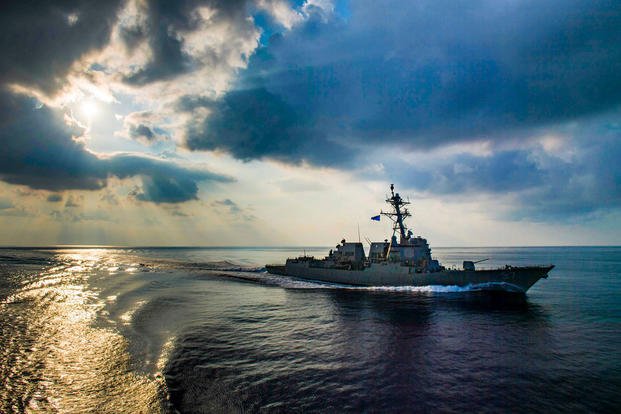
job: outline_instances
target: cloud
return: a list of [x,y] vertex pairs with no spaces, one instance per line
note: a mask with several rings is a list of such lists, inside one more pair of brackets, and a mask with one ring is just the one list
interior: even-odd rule
[[29,216],[33,215],[23,207],[16,205],[13,201],[6,197],[0,197],[0,216],[24,217]]
[[0,179],[13,184],[23,184],[35,189],[45,189],[55,191],[66,189],[98,189],[104,186],[107,173],[100,165],[100,160],[92,153],[87,151],[82,143],[73,138],[83,135],[84,130],[74,124],[68,125],[62,113],[41,105],[35,99],[0,90],[0,121],[2,125],[0,136],[3,148],[0,154]]
[[243,0],[184,0],[175,2],[155,1],[146,2],[143,9],[139,11],[139,18],[120,26],[120,37],[128,49],[132,50],[142,42],[148,45],[149,59],[142,65],[124,76],[124,82],[136,86],[146,85],[155,82],[168,81],[190,73],[198,71],[204,67],[219,70],[240,66],[240,54],[247,53],[256,47],[258,32],[253,23],[248,17],[249,1]]
[[14,83],[31,86],[48,93],[53,92],[64,84],[65,77],[76,60],[93,49],[100,48],[107,44],[121,0],[113,0],[104,2],[91,0],[78,2],[9,2],[3,5],[0,20],[3,34],[0,41],[0,83],[5,84]]
[[[135,112],[124,118],[123,136],[146,143],[182,138],[191,150],[224,151],[241,160],[270,159],[286,163],[333,167],[365,174],[365,165],[384,165],[377,172],[424,192],[442,195],[481,193],[514,197],[516,209],[526,217],[571,216],[619,207],[619,170],[613,157],[619,155],[618,130],[606,129],[599,115],[609,114],[608,124],[618,122],[621,96],[621,4],[611,1],[562,0],[513,2],[424,0],[413,3],[364,1],[347,3],[349,10],[344,18],[330,2],[313,0],[295,6],[280,0],[235,1],[185,0],[175,2],[127,1],[8,5],[0,18],[5,33],[0,42],[0,181],[51,191],[105,189],[113,176],[122,179],[136,177],[140,184],[131,194],[138,201],[172,204],[198,199],[200,182],[229,182],[233,178],[190,166],[173,155],[165,159],[134,153],[95,153],[89,149],[85,128],[67,117],[55,96],[92,95],[97,87]],[[475,142],[489,142],[490,153],[439,154],[450,146],[467,146]],[[557,147],[530,140],[541,130],[561,136]],[[233,215],[247,214],[229,198],[213,205]],[[381,158],[391,151],[400,151],[400,161]],[[296,188],[283,179],[281,188]],[[558,134],[576,124],[578,130]],[[410,155],[421,163],[405,162]]]
[[[348,18],[308,10],[298,18],[290,15],[284,31],[272,26],[272,38],[255,52],[230,91],[217,98],[188,94],[178,101],[177,109],[192,115],[186,126],[185,143],[190,150],[225,151],[242,160],[271,159],[294,164],[306,163],[366,173],[362,166],[381,162],[386,168],[373,174],[435,196],[494,195],[511,204],[510,219],[556,220],[596,214],[621,207],[620,170],[610,156],[619,153],[621,136],[606,125],[618,124],[621,95],[621,4],[612,1],[554,0],[498,3],[489,1],[363,2],[351,3]],[[486,142],[488,153],[450,153],[448,147],[466,146]],[[538,135],[559,136],[554,145],[532,138]],[[399,150],[399,159],[382,158]],[[418,162],[406,162],[409,153]],[[276,1],[270,12],[276,18]]]
[[198,186],[194,180],[185,178],[175,178],[160,176],[147,176],[143,181],[143,188],[136,190],[131,194],[141,201],[148,201],[156,203],[178,203],[198,199]]
[[256,217],[240,207],[239,205],[230,199],[226,199],[213,201],[211,204],[214,207],[226,210],[229,215],[235,220],[248,221],[252,221],[256,219]]
[[498,150],[489,155],[476,155],[465,153],[459,154],[435,165],[413,166],[406,167],[401,174],[389,167],[390,173],[407,177],[407,181],[410,185],[414,184],[418,188],[438,194],[471,193],[488,192],[494,193],[516,191],[540,185],[546,180],[545,173],[533,158],[530,150]]
[[53,219],[60,222],[75,222],[73,223],[88,221],[115,221],[109,214],[104,211],[100,210],[92,212],[76,212],[73,210],[65,209],[61,211],[59,210],[53,210],[49,213],[52,218]]
[[130,49],[142,38],[146,39],[150,47],[151,57],[146,65],[125,78],[126,82],[139,85],[159,80],[163,80],[183,73],[189,70],[191,62],[190,58],[182,49],[183,43],[176,34],[176,29],[189,27],[192,23],[185,17],[183,12],[188,8],[188,4],[193,2],[183,1],[171,3],[155,1],[145,3],[148,15],[145,26],[139,27],[123,28],[123,38]]
[[87,150],[79,138],[85,131],[74,124],[68,125],[62,112],[39,104],[34,99],[4,91],[0,96],[0,122],[3,127],[0,131],[0,140],[3,144],[3,149],[0,153],[0,179],[8,183],[24,185],[34,189],[41,189],[53,191],[72,190],[97,190],[106,187],[108,177],[114,176],[122,179],[137,176],[142,178],[145,191],[139,199],[144,201],[163,202],[182,202],[196,198],[198,181],[227,182],[232,178],[203,170],[186,168],[171,162],[136,154],[118,154],[101,156]]
[[56,202],[60,202],[63,200],[63,196],[60,194],[51,194],[45,199],[49,202],[56,203]]
[[190,217],[191,215],[185,212],[178,208],[173,208],[168,210],[171,216],[178,217]]
[[5,197],[1,197],[0,200],[0,210],[4,210],[13,208],[14,207],[14,203],[9,199]]
[[605,117],[571,126],[562,131],[567,135],[552,146],[547,135],[540,139],[535,138],[517,148],[509,149],[495,149],[487,154],[457,153],[444,157],[431,157],[426,161],[419,157],[411,162],[397,161],[386,164],[386,176],[396,180],[402,186],[415,189],[435,197],[455,196],[464,197],[487,194],[510,206],[506,218],[514,220],[528,219],[537,221],[564,220],[577,217],[594,217],[598,214],[621,208],[621,167],[617,160],[621,158],[621,130],[610,121],[611,117]]
[[[85,2],[77,6],[45,4],[32,11],[31,6],[11,7],[3,11],[2,20],[6,29],[0,49],[4,57],[1,64],[3,69],[0,79],[0,141],[3,147],[0,153],[0,179],[6,182],[51,191],[74,190],[98,190],[104,188],[111,176],[122,178],[137,176],[142,179],[144,190],[139,199],[146,201],[182,202],[196,198],[199,181],[230,181],[231,178],[206,171],[183,167],[177,164],[138,154],[96,154],[85,147],[85,128],[69,117],[63,108],[54,108],[26,94],[38,93],[31,88],[39,89],[45,98],[67,84],[67,76],[72,66],[84,55],[97,48],[103,47],[110,37],[110,32],[116,17],[118,3],[108,1],[104,7],[97,2]],[[161,135],[157,128],[140,122],[129,131],[152,140]],[[15,91],[14,84],[22,84],[21,93]]]
[[618,2],[566,1],[497,3],[486,1],[465,2],[425,1],[408,4],[401,2],[356,2],[350,4],[351,14],[346,22],[335,18],[328,20],[311,12],[304,21],[281,35],[274,35],[268,44],[254,54],[232,90],[213,102],[194,100],[209,113],[202,121],[193,120],[187,127],[187,146],[195,150],[224,150],[243,160],[269,158],[295,163],[306,161],[316,165],[350,165],[352,157],[377,146],[398,145],[404,148],[424,150],[452,143],[473,140],[514,138],[517,132],[587,117],[610,110],[621,103],[621,14]]
[[102,193],[100,197],[100,201],[106,202],[107,204],[115,206],[119,204],[119,202],[117,196],[109,190],[107,189],[102,192]]
[[300,163],[303,159],[317,164],[330,165],[343,162],[350,157],[348,151],[341,145],[328,139],[325,134],[308,120],[305,115],[283,101],[282,98],[262,88],[253,90],[229,92],[222,100],[216,102],[181,100],[180,108],[193,109],[198,106],[208,107],[211,113],[207,119],[198,118],[188,126],[186,144],[192,150],[224,150],[245,161],[267,157],[288,162]]
[[105,164],[111,173],[120,178],[125,178],[133,176],[142,176],[142,189],[134,194],[138,200],[159,203],[178,203],[198,199],[198,182],[219,182],[223,183],[235,181],[232,177],[214,173],[204,169],[191,169],[182,167],[172,162],[130,154],[118,154],[105,160]]
[[231,200],[230,199],[226,199],[222,200],[217,200],[212,203],[215,205],[227,207],[232,214],[238,214],[242,211],[241,210],[237,204]]
[[148,141],[153,141],[156,139],[156,135],[151,128],[143,124],[139,124],[137,125],[131,125],[129,129],[129,134],[131,138],[136,139],[142,139]]
[[69,196],[66,201],[65,204],[65,208],[75,208],[80,207],[82,202],[83,202],[83,197],[79,197]]
[[158,141],[164,141],[168,139],[166,132],[161,128],[157,127],[156,125],[166,122],[164,118],[150,111],[141,111],[132,113],[124,117],[123,122],[125,131],[116,134],[121,136],[125,136],[131,139],[139,141],[148,144],[152,144]]

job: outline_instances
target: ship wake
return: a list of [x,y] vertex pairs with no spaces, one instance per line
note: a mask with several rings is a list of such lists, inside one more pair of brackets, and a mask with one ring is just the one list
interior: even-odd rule
[[333,289],[359,291],[400,292],[425,293],[452,293],[475,292],[490,292],[525,293],[522,289],[512,284],[501,282],[493,282],[477,284],[470,284],[465,286],[447,285],[405,286],[358,286],[309,280],[286,276],[270,274],[263,269],[253,268],[241,269],[235,267],[232,271],[220,269],[214,269],[209,272],[217,276],[235,278],[288,289]]

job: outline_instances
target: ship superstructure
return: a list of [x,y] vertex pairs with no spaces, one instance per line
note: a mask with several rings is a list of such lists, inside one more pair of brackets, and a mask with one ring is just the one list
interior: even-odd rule
[[390,184],[391,195],[385,200],[391,207],[391,211],[379,213],[393,221],[393,233],[391,237],[381,242],[371,242],[368,256],[366,256],[363,244],[359,242],[348,242],[343,239],[326,257],[319,259],[307,255],[288,259],[284,265],[266,265],[268,272],[300,278],[341,284],[371,286],[416,286],[439,285],[471,286],[486,289],[497,289],[524,292],[542,277],[546,277],[554,265],[517,267],[508,265],[499,269],[475,270],[476,261],[464,260],[462,270],[446,269],[433,257],[427,240],[419,236],[414,236],[413,231],[407,228],[404,219],[411,216],[408,207],[410,203],[394,192],[394,185]]

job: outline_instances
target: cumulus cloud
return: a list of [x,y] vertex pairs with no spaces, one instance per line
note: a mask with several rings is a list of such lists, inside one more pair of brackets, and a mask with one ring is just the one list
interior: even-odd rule
[[[139,9],[118,24],[118,37],[131,53],[141,44],[146,45],[147,57],[141,64],[124,67],[110,59],[107,64],[122,70],[124,83],[138,87],[157,82],[178,81],[182,76],[198,73],[210,77],[209,72],[204,71],[221,72],[225,79],[233,69],[245,65],[245,60],[257,45],[259,32],[249,17],[252,2],[247,0],[186,0],[171,2],[155,0],[137,4]],[[189,86],[194,88],[198,85],[211,89],[200,82],[192,82]]]
[[402,2],[356,2],[351,4],[351,14],[346,22],[335,18],[328,21],[313,13],[289,32],[273,36],[268,45],[255,53],[234,88],[215,102],[203,102],[208,114],[203,120],[195,119],[188,125],[187,144],[190,149],[223,149],[242,159],[270,157],[291,162],[307,161],[319,165],[346,163],[351,154],[369,150],[369,146],[393,144],[412,149],[426,149],[454,142],[515,136],[515,131],[554,124],[603,112],[621,104],[621,7],[616,1],[530,1],[502,3],[485,1],[465,2],[442,1]]
[[210,109],[211,114],[205,119],[198,118],[190,124],[186,133],[186,144],[191,150],[225,150],[240,159],[248,161],[254,159],[267,157],[284,161],[300,163],[303,159],[317,164],[330,165],[342,163],[350,158],[350,154],[343,145],[328,138],[326,133],[322,131],[302,112],[289,105],[280,97],[262,88],[249,91],[232,91],[219,101],[211,102],[204,99],[198,101],[189,99],[181,100],[180,107],[195,109],[197,104]]
[[148,201],[156,203],[177,203],[197,199],[198,187],[195,181],[190,178],[180,177],[167,177],[159,175],[155,176],[149,176],[143,179],[143,188],[134,190],[131,194],[141,201]]
[[76,60],[92,50],[105,46],[110,38],[110,31],[115,21],[121,0],[102,1],[88,0],[84,1],[52,2],[46,1],[24,2],[7,2],[3,4],[0,16],[0,24],[2,31],[0,38],[0,83],[6,84],[15,83],[32,87],[50,93],[63,86],[65,77]]
[[621,167],[616,160],[621,159],[621,131],[608,116],[561,129],[565,135],[564,139],[552,146],[545,135],[540,139],[534,139],[518,148],[508,149],[494,149],[485,154],[475,154],[463,151],[441,158],[431,157],[428,162],[420,158],[410,163],[402,160],[387,164],[385,174],[402,185],[435,196],[477,196],[483,194],[493,195],[511,206],[506,217],[512,219],[559,220],[582,216],[591,216],[621,208]]
[[136,139],[141,139],[149,142],[153,141],[157,139],[157,135],[150,127],[143,124],[138,124],[136,125],[131,125],[129,128],[129,134],[131,138]]
[[139,141],[148,145],[152,144],[159,141],[164,141],[168,140],[168,136],[165,130],[157,126],[166,122],[164,118],[151,111],[142,111],[132,113],[124,117],[123,121],[124,127],[124,131],[117,134],[128,138]]
[[[198,181],[231,181],[229,177],[139,154],[96,154],[86,147],[85,128],[76,121],[62,105],[85,92],[68,90],[78,85],[94,94],[107,87],[96,83],[109,80],[105,67],[98,64],[94,72],[85,67],[87,61],[109,45],[111,34],[119,24],[119,15],[126,5],[146,4],[152,12],[150,21],[165,25],[147,31],[146,36],[151,40],[152,50],[150,63],[133,74],[144,80],[134,82],[141,83],[161,78],[168,69],[158,72],[151,67],[173,56],[166,51],[175,47],[173,40],[162,31],[166,24],[191,30],[190,14],[199,2],[176,3],[172,5],[155,2],[84,1],[80,2],[39,2],[24,4],[12,3],[4,8],[0,18],[3,28],[0,50],[3,56],[0,66],[0,139],[3,147],[0,153],[0,179],[6,182],[51,191],[74,190],[99,190],[107,186],[109,177],[127,178],[138,177],[142,180],[144,190],[137,199],[155,202],[181,202],[197,198]],[[166,138],[166,134],[153,123],[147,121],[144,112],[141,120],[135,116],[126,124],[128,136],[149,142]],[[55,96],[62,94],[69,95],[57,101]]]
[[43,189],[52,191],[69,190],[98,190],[106,186],[108,177],[114,176],[122,179],[137,176],[144,180],[145,194],[138,199],[146,201],[180,202],[195,199],[198,190],[197,181],[214,181],[227,182],[232,178],[201,169],[185,168],[175,163],[137,154],[117,154],[101,156],[87,150],[82,142],[78,138],[85,130],[74,124],[69,125],[61,112],[39,104],[32,98],[5,92],[0,95],[0,123],[3,127],[0,131],[0,139],[3,143],[3,149],[0,153],[0,179],[9,183],[25,185],[34,189]]
[[107,174],[101,167],[99,158],[85,149],[83,144],[74,138],[83,134],[83,129],[74,124],[69,125],[64,118],[63,113],[41,105],[35,99],[0,90],[0,122],[2,126],[0,133],[3,149],[0,153],[0,179],[13,184],[23,184],[35,189],[59,190],[68,189],[98,189],[104,187]]
[[[173,154],[161,158],[133,153],[95,153],[89,149],[84,127],[68,118],[53,96],[64,93],[103,93],[111,103],[117,94],[130,101],[131,114],[125,116],[122,135],[147,144],[181,138],[190,150],[223,151],[245,161],[260,159],[361,171],[368,165],[384,165],[376,174],[402,180],[405,185],[436,194],[490,193],[514,195],[524,215],[588,214],[602,208],[619,207],[619,171],[612,157],[619,155],[619,130],[603,128],[598,115],[609,113],[614,124],[621,97],[621,7],[617,1],[560,0],[515,2],[424,0],[413,3],[364,1],[347,3],[350,10],[343,19],[329,1],[312,0],[296,6],[281,0],[184,0],[175,2],[130,0],[122,2],[51,2],[7,6],[0,17],[5,35],[0,40],[0,142],[0,180],[48,191],[105,189],[111,178],[138,177],[141,183],[132,193],[136,201],[175,203],[198,199],[200,182],[227,182],[231,177],[187,166]],[[435,149],[428,163],[389,162],[376,156],[387,147],[418,154]],[[481,141],[492,143],[488,154],[437,155],[438,149]],[[587,125],[546,143],[525,142],[543,128],[553,135],[572,124]],[[243,214],[232,200],[212,204],[233,214]],[[114,194],[104,200],[116,203]]]
[[[621,146],[618,131],[607,127],[620,119],[616,111],[621,102],[621,8],[618,2],[575,0],[499,2],[478,1],[360,2],[351,3],[347,20],[308,9],[296,16],[281,14],[281,24],[291,30],[276,33],[253,55],[231,90],[216,99],[187,95],[178,101],[178,110],[193,114],[186,126],[185,145],[192,150],[223,150],[242,160],[267,159],[360,171],[361,165],[380,162],[386,167],[376,175],[434,195],[495,194],[513,200],[512,218],[546,219],[585,215],[621,207],[620,170],[610,157],[618,156]],[[451,155],[441,154],[444,148],[483,142],[490,144],[487,154],[464,152]],[[403,156],[396,160],[377,159],[389,148],[399,148]],[[543,132],[560,137],[556,140],[532,141],[532,137]],[[278,1],[268,4],[276,21]],[[409,152],[420,164],[405,162]]]

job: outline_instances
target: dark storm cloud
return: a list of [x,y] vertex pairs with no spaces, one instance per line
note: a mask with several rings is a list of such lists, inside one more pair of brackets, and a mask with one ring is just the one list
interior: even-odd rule
[[121,1],[117,0],[105,1],[92,0],[90,1],[15,1],[3,2],[0,15],[1,32],[0,37],[0,83],[17,83],[35,87],[46,92],[52,92],[61,85],[64,77],[71,65],[86,52],[104,46],[109,40],[111,28],[116,19],[116,15]]
[[407,183],[419,189],[432,192],[437,194],[474,193],[486,192],[493,193],[503,193],[522,190],[540,185],[545,181],[546,177],[529,150],[508,150],[499,151],[487,156],[479,156],[471,154],[460,154],[443,162],[439,161],[431,166],[427,164],[423,167],[399,165],[395,168],[389,167],[390,175],[402,178],[403,183]]
[[[341,163],[350,157],[342,145],[329,141],[324,132],[310,122],[306,115],[288,104],[280,97],[262,88],[245,91],[234,91],[229,93],[219,102],[209,103],[203,100],[199,105],[208,107],[213,111],[206,124],[197,123],[187,131],[187,146],[192,149],[201,149],[210,150],[223,149],[231,153],[236,157],[247,161],[256,158],[268,157],[281,160],[298,162],[303,159],[319,164],[328,165]],[[192,106],[192,101],[182,101],[181,106],[187,108]]]
[[132,193],[138,200],[159,203],[178,203],[197,199],[198,188],[195,181],[191,179],[180,177],[181,178],[167,177],[158,175],[147,177],[143,182],[143,188]]
[[102,188],[105,184],[107,173],[98,157],[84,149],[83,144],[73,139],[84,132],[81,128],[69,126],[65,123],[62,113],[58,113],[45,106],[39,107],[37,100],[20,95],[0,91],[0,140],[2,147],[0,154],[0,178],[9,183],[26,185],[32,188],[55,191],[67,189],[81,189],[92,190]]
[[511,2],[434,0],[411,3],[397,2],[354,2],[347,22],[311,15],[305,23],[282,35],[273,36],[268,45],[253,56],[247,70],[241,75],[236,88],[216,102],[205,105],[213,114],[204,121],[196,121],[188,127],[188,146],[192,149],[223,149],[242,159],[270,157],[291,162],[307,161],[321,165],[345,165],[350,156],[375,145],[397,143],[413,149],[425,149],[451,142],[505,136],[520,130],[590,116],[621,105],[621,4],[615,1],[533,1]]
[[188,14],[183,12],[193,1],[168,2],[164,1],[149,1],[147,5],[148,14],[147,27],[123,31],[123,37],[129,48],[133,47],[142,36],[147,39],[151,52],[151,58],[147,65],[131,75],[127,76],[125,80],[129,83],[141,85],[154,81],[167,79],[183,73],[190,69],[191,59],[182,49],[183,45],[182,41],[176,36],[175,29],[186,28],[192,24]]
[[516,219],[526,218],[545,221],[588,216],[621,208],[621,154],[621,131],[605,121],[598,120],[574,128],[574,137],[560,142],[563,148],[557,148],[558,154],[541,146],[531,146],[515,150],[496,151],[487,155],[459,154],[419,166],[396,162],[386,166],[386,176],[397,181],[402,186],[419,190],[437,196],[460,196],[486,194],[509,198],[513,206],[507,218]]
[[61,113],[44,106],[39,106],[36,100],[11,93],[0,93],[0,140],[2,147],[0,154],[0,179],[9,183],[25,185],[31,188],[58,191],[71,189],[88,190],[96,190],[105,187],[109,176],[124,178],[135,176],[142,177],[144,185],[143,195],[137,198],[145,201],[162,202],[180,202],[195,199],[198,191],[197,181],[230,181],[231,178],[206,171],[185,168],[173,163],[133,154],[119,154],[108,157],[100,157],[88,151],[80,141],[73,139],[84,133],[81,128],[67,126]]
[[186,169],[170,162],[132,155],[125,155],[121,154],[108,159],[105,163],[113,175],[122,178],[139,175],[143,178],[143,188],[134,194],[138,200],[159,203],[178,203],[198,199],[198,189],[197,182],[203,181],[220,182],[232,182],[232,178],[203,170]]
[[576,148],[579,152],[573,162],[561,162],[554,165],[546,166],[546,181],[541,185],[520,193],[519,206],[512,213],[512,217],[518,219],[527,218],[536,219],[544,221],[572,217],[591,216],[601,212],[605,212],[621,208],[621,166],[618,162],[621,158],[621,133],[613,131],[604,131],[599,128],[591,130],[591,134],[581,137],[584,142],[577,143]]
[[121,36],[129,49],[133,49],[141,41],[147,41],[151,52],[151,57],[148,63],[133,73],[125,77],[125,81],[130,84],[143,85],[157,81],[170,79],[193,70],[199,65],[184,47],[182,35],[199,28],[200,20],[197,7],[207,7],[216,13],[210,18],[214,21],[228,21],[232,24],[251,26],[246,14],[245,0],[183,0],[179,1],[151,0],[146,3],[147,16],[142,26],[121,27]]

